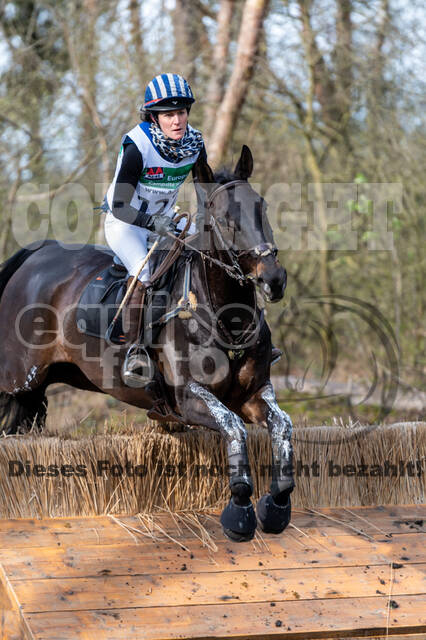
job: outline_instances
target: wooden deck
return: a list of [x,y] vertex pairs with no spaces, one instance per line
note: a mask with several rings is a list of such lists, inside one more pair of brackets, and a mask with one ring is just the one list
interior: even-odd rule
[[0,639],[30,638],[41,640],[139,640],[188,638],[279,639],[389,637],[426,639],[426,507],[421,505],[404,506],[322,509],[315,513],[295,509],[291,527],[280,536],[258,535],[251,543],[235,544],[222,537],[217,515],[200,517],[211,537],[204,546],[196,522],[163,515],[155,520],[172,539],[168,538],[135,517],[107,517],[0,521]]

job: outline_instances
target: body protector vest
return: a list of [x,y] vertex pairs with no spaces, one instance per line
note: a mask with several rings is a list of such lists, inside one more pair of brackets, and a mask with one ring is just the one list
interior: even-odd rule
[[120,170],[124,151],[123,143],[127,136],[135,143],[142,156],[143,164],[143,169],[130,205],[139,211],[152,215],[157,214],[166,214],[173,209],[177,200],[179,188],[183,183],[190,172],[198,157],[198,152],[177,162],[171,162],[163,158],[156,149],[152,141],[148,122],[142,122],[123,136],[121,149],[118,158],[114,177],[106,195],[108,205],[111,211],[116,181]]

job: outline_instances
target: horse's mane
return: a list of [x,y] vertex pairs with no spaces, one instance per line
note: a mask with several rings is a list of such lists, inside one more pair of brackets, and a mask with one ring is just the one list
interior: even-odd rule
[[235,175],[232,172],[232,171],[225,167],[223,167],[218,171],[214,173],[214,177],[216,182],[220,184],[225,184],[235,179]]
[[7,284],[11,278],[18,269],[25,261],[29,257],[36,251],[44,246],[55,241],[52,240],[47,239],[40,243],[36,241],[25,247],[20,249],[0,265],[0,297],[1,297]]

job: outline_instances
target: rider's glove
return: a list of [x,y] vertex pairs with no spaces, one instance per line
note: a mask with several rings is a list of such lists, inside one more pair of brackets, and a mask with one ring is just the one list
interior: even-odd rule
[[152,216],[148,229],[156,233],[161,236],[166,236],[167,234],[176,230],[176,224],[170,217],[166,215],[157,214]]

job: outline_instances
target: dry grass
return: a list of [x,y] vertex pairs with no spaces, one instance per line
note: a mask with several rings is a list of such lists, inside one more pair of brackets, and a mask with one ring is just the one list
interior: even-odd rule
[[[163,434],[149,423],[142,428],[130,430],[126,433],[108,433],[77,437],[39,436],[33,435],[1,438],[0,443],[0,514],[1,518],[133,513],[153,513],[159,510],[184,511],[197,511],[224,506],[229,496],[226,477],[222,472],[226,465],[225,448],[217,434],[201,428],[174,434]],[[345,427],[298,427],[294,432],[296,484],[293,503],[295,507],[344,506],[384,504],[421,503],[425,501],[426,423],[401,423],[378,427],[370,431]],[[266,493],[269,483],[267,468],[270,463],[269,437],[265,430],[249,428],[248,446],[256,496]],[[50,465],[70,465],[75,470],[78,465],[84,465],[85,475],[49,477],[34,475],[34,463],[46,468]],[[143,477],[124,474],[115,476],[111,472],[98,474],[96,463],[104,459],[111,465],[142,465]],[[386,462],[396,465],[420,461],[423,473],[409,476],[405,465],[403,475],[384,475]],[[366,476],[329,476],[329,463],[341,466],[352,464],[357,472],[365,465]],[[9,464],[13,459],[30,464],[32,474],[9,477]],[[313,477],[313,463],[317,463],[318,477]],[[380,471],[383,475],[370,475]]]

